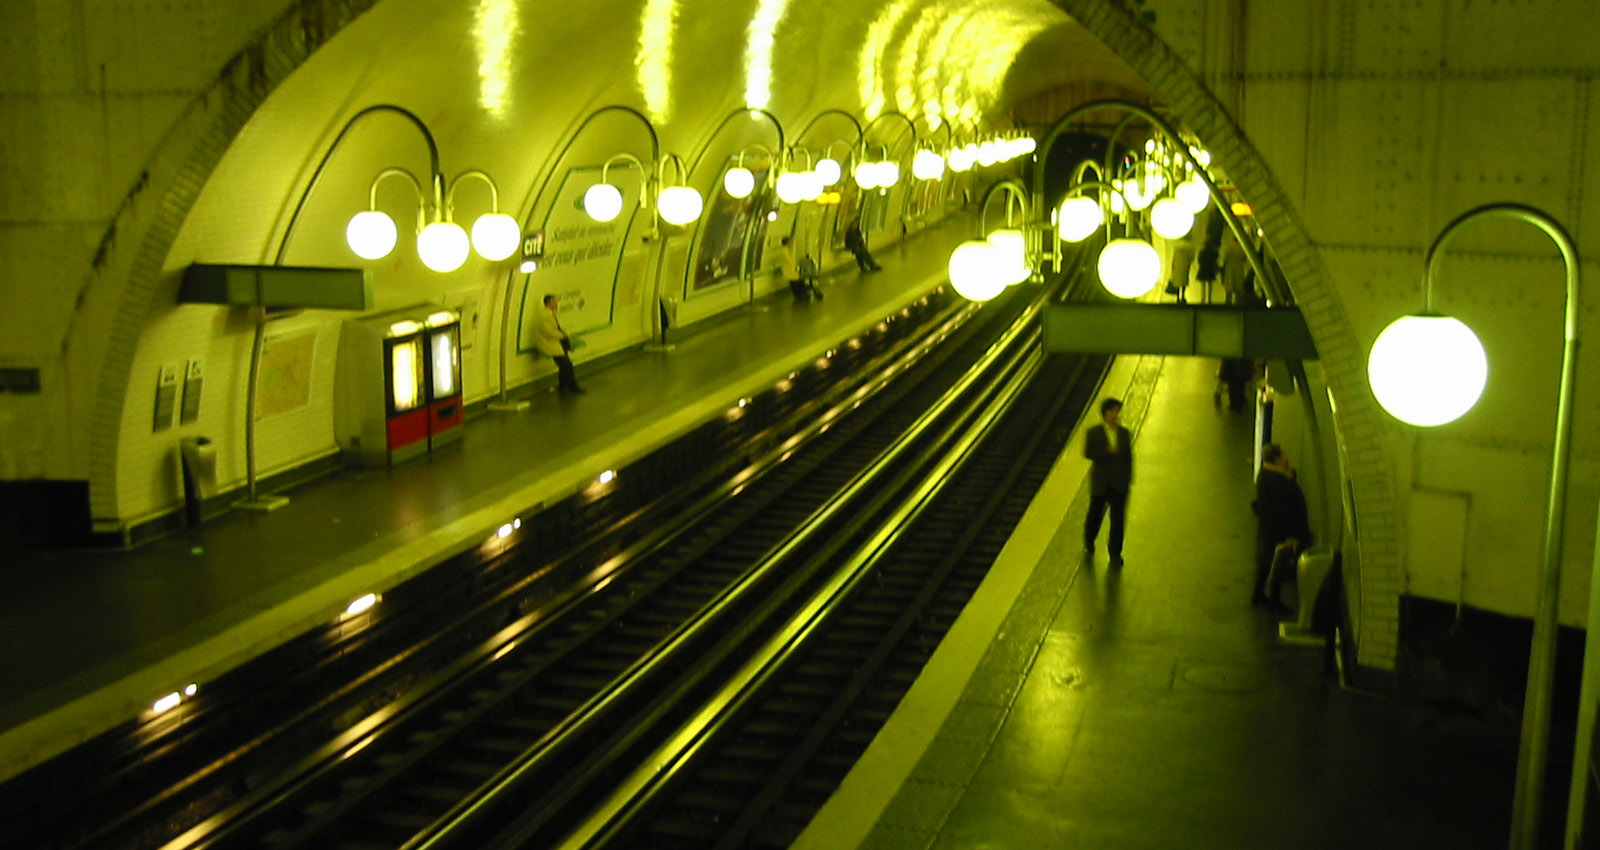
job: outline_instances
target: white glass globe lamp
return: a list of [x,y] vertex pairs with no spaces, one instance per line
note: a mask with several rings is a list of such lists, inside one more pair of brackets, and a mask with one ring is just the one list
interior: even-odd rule
[[364,259],[375,260],[387,256],[394,248],[397,243],[398,233],[395,223],[388,215],[379,211],[370,210],[356,213],[348,223],[346,232],[347,242],[352,251]]
[[842,175],[842,168],[838,161],[828,156],[817,160],[814,171],[821,179],[824,187],[833,185],[839,181]]
[[727,171],[723,180],[723,188],[727,195],[733,198],[740,199],[748,197],[754,189],[755,181],[753,173],[749,169],[742,167],[736,167]]
[[879,187],[877,163],[873,162],[860,162],[854,170],[854,178],[858,186],[863,189],[873,189]]
[[586,213],[597,222],[608,222],[614,220],[621,212],[623,199],[620,190],[611,184],[599,183],[586,190],[583,200],[583,207]]
[[417,252],[423,264],[434,271],[443,273],[455,271],[463,265],[471,250],[470,240],[465,230],[453,222],[441,221],[427,225],[417,236]]
[[1031,136],[1021,136],[1018,141],[1018,149],[1020,154],[1029,154],[1034,152],[1037,148],[1037,141]]
[[1210,201],[1209,191],[1202,180],[1197,176],[1178,184],[1175,192],[1176,198],[1181,203],[1192,213],[1197,215],[1205,210]]
[[1151,191],[1145,181],[1135,178],[1130,178],[1122,183],[1122,192],[1129,208],[1135,211],[1141,211],[1150,206],[1154,199],[1155,193]]
[[1394,320],[1376,337],[1368,357],[1368,382],[1379,404],[1394,417],[1415,426],[1434,426],[1451,422],[1468,411],[1481,395],[1487,380],[1487,358],[1481,343],[1471,329],[1455,318],[1439,315],[1407,315]]
[[685,186],[670,186],[661,191],[657,205],[661,218],[669,224],[684,225],[694,221],[699,217],[703,209],[703,200],[698,190]]
[[825,189],[822,178],[815,170],[801,173],[804,200],[813,201],[819,198]]
[[979,145],[976,154],[976,161],[979,166],[986,167],[993,165],[999,160],[999,154],[994,141],[985,141]]
[[1151,207],[1150,222],[1153,230],[1163,238],[1176,240],[1184,237],[1192,230],[1195,219],[1194,214],[1176,198],[1168,197],[1158,201]]
[[1209,166],[1212,160],[1211,154],[1205,149],[1194,146],[1190,146],[1189,150],[1196,160],[1203,166]]
[[945,169],[945,161],[940,155],[931,150],[924,149],[916,152],[912,162],[912,173],[917,179],[930,180],[941,178]]
[[994,230],[986,239],[995,250],[992,256],[996,263],[996,273],[1007,286],[1018,284],[1028,279],[1033,272],[1026,259],[1025,240],[1022,230],[1010,228]]
[[1006,284],[1000,275],[996,273],[999,264],[998,249],[991,243],[984,240],[970,240],[959,244],[952,253],[948,263],[948,271],[951,284],[958,294],[970,300],[982,302],[994,298],[1006,288]]
[[888,188],[896,185],[900,178],[900,166],[894,161],[882,161],[877,164],[877,184],[879,188]]
[[1149,243],[1139,239],[1119,238],[1108,243],[1099,256],[1097,267],[1102,284],[1112,294],[1125,299],[1138,298],[1153,289],[1161,276],[1162,266],[1160,255]]
[[521,229],[514,217],[501,213],[490,213],[478,217],[474,223],[471,232],[471,242],[474,249],[484,259],[497,262],[507,259],[520,250],[522,239]]
[[950,168],[957,173],[963,173],[971,169],[974,163],[974,157],[964,146],[950,150],[947,157]]
[[1059,239],[1074,243],[1082,241],[1097,231],[1104,222],[1103,212],[1098,201],[1092,197],[1078,196],[1065,199],[1057,210],[1057,234]]
[[784,172],[779,174],[776,185],[776,190],[780,201],[791,204],[800,202],[804,200],[807,189],[805,179],[800,172]]

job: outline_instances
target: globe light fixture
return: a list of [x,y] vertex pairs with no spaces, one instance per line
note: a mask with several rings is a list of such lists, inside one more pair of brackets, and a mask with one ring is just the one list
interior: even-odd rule
[[585,192],[583,199],[583,210],[596,222],[609,222],[617,218],[621,211],[623,203],[622,192],[615,186],[602,182],[589,187]]
[[830,157],[823,157],[816,162],[814,171],[821,180],[824,187],[833,185],[839,181],[842,175],[842,168],[838,161]]
[[913,177],[924,180],[931,180],[941,178],[945,169],[945,159],[932,150],[924,149],[917,151],[913,157],[912,166]]
[[1368,361],[1368,381],[1379,404],[1395,418],[1415,426],[1432,427],[1452,422],[1470,410],[1482,394],[1488,374],[1487,358],[1482,344],[1469,327],[1453,317],[1434,315],[1406,315],[1391,322],[1378,336],[1370,349]]
[[803,196],[805,200],[812,201],[817,200],[824,191],[825,185],[822,178],[816,171],[812,170],[802,173]]
[[669,224],[684,225],[694,221],[699,217],[703,209],[703,199],[698,191],[690,187],[678,185],[664,188],[659,195],[657,206],[660,217]]
[[351,218],[346,229],[347,244],[357,256],[369,260],[376,260],[387,256],[396,246],[398,239],[398,232],[394,221],[384,212],[373,210],[366,210],[358,213]]
[[488,260],[498,262],[509,258],[520,250],[522,238],[521,228],[515,219],[503,213],[489,213],[479,216],[474,223],[471,232],[471,244],[478,254]]
[[853,174],[856,184],[862,189],[872,189],[880,187],[877,164],[876,162],[864,161],[857,164]]
[[1104,222],[1104,214],[1099,201],[1094,198],[1083,196],[1066,198],[1057,209],[1057,237],[1064,241],[1075,243],[1080,242],[1096,232]]
[[1098,259],[1097,268],[1103,286],[1115,296],[1126,299],[1136,298],[1144,295],[1154,288],[1162,273],[1162,262],[1159,254],[1147,241],[1131,238],[1119,238],[1108,243],[1102,251]]
[[975,156],[965,145],[951,149],[946,158],[951,169],[958,173],[963,173],[971,169],[975,163]]
[[1020,229],[1002,228],[990,233],[987,239],[993,249],[990,258],[995,264],[994,274],[1007,286],[1023,283],[1033,272],[1027,261],[1024,234]]
[[419,257],[425,266],[434,271],[443,273],[455,271],[463,265],[472,248],[467,232],[452,221],[437,221],[426,226],[417,237],[417,248]]
[[948,272],[951,283],[956,292],[969,300],[981,302],[990,300],[1007,288],[1003,276],[997,273],[1001,260],[998,248],[986,240],[968,240],[957,246],[948,262]]
[[1175,195],[1178,201],[1193,214],[1197,215],[1205,210],[1210,202],[1209,191],[1202,179],[1197,175],[1177,185]]
[[753,192],[755,185],[755,179],[753,173],[748,169],[741,166],[736,166],[725,173],[723,180],[723,187],[726,194],[733,198],[740,199],[746,198]]
[[889,188],[897,184],[900,178],[900,168],[896,162],[886,160],[876,163],[877,176],[876,178],[877,188]]
[[1156,233],[1164,238],[1174,240],[1183,238],[1192,230],[1196,216],[1178,199],[1169,196],[1158,201],[1151,207],[1150,218],[1151,227]]
[[777,176],[776,189],[780,202],[793,204],[801,202],[806,199],[808,189],[807,182],[803,174],[799,172],[786,171]]

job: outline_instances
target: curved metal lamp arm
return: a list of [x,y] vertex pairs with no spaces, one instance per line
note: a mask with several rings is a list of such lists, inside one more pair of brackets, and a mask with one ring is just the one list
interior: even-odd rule
[[[1043,192],[1044,168],[1051,147],[1072,121],[1085,113],[1101,109],[1121,109],[1144,118],[1170,140],[1204,183],[1213,202],[1219,209],[1225,222],[1242,248],[1251,245],[1250,238],[1206,170],[1182,142],[1180,135],[1167,121],[1150,109],[1129,101],[1118,99],[1100,99],[1074,107],[1057,120],[1039,146],[1034,171],[1034,186],[1036,194]],[[1271,297],[1280,302],[1287,300],[1288,293],[1278,291],[1277,281],[1267,275],[1265,267],[1256,252],[1247,248],[1243,253],[1259,281],[1267,288]]]
[[795,135],[795,139],[803,139],[808,133],[822,118],[832,115],[840,116],[846,119],[853,125],[857,134],[856,138],[851,144],[853,149],[859,145],[864,137],[862,124],[853,114],[837,108],[829,108],[818,113]]
[[498,188],[491,176],[479,169],[468,169],[457,175],[450,183],[446,196],[446,215],[453,220],[454,196],[456,190],[464,178],[473,177],[479,178],[488,185],[491,196],[491,213],[499,213],[498,198]]
[[[1574,384],[1579,304],[1579,263],[1574,243],[1563,227],[1542,211],[1519,204],[1491,204],[1472,209],[1450,222],[1436,238],[1425,255],[1424,289],[1425,307],[1431,310],[1433,286],[1446,244],[1469,222],[1481,218],[1508,218],[1534,225],[1552,239],[1563,257],[1566,289],[1563,354],[1539,587],[1521,733],[1511,840],[1512,848],[1533,848],[1538,840],[1555,661],[1562,546]],[[1574,761],[1572,799],[1577,805],[1576,817],[1580,822],[1587,783],[1589,759],[1584,734],[1580,734]],[[1586,657],[1580,700],[1580,732],[1592,737],[1594,707],[1581,700],[1593,701],[1597,681],[1592,658]],[[1567,829],[1570,848],[1575,827],[1573,806],[1569,805]],[[1596,589],[1591,587],[1591,618],[1594,611]],[[1596,649],[1592,630],[1588,638],[1590,652]]]
[[[765,109],[753,108],[740,108],[725,116],[706,138],[692,158],[693,164],[690,172],[697,171],[709,149],[711,143],[733,119],[743,116],[747,117],[758,116],[767,119],[772,126],[777,136],[777,150],[784,150],[786,146],[785,133],[781,123],[775,115]],[[752,147],[761,147],[757,144],[745,146],[745,151]],[[740,153],[742,162],[743,149]]]
[[[314,190],[334,153],[356,124],[370,115],[384,112],[397,114],[411,122],[421,133],[429,151],[431,180],[435,188],[436,203],[442,201],[442,177],[438,147],[431,132],[418,116],[402,107],[391,104],[378,104],[361,109],[349,119],[323,154],[299,198],[289,219],[273,259],[275,265],[282,264],[299,220],[310,195]],[[250,498],[255,498],[252,484]]]
[[1009,207],[1013,197],[1022,208],[1023,222],[1026,227],[1029,211],[1029,205],[1026,189],[1018,180],[1008,178],[996,182],[987,189],[981,201],[980,210],[980,237],[987,237],[986,215],[989,203],[993,196],[1003,191],[1007,193],[1008,219],[1009,224]]
[[416,229],[420,231],[426,221],[428,206],[419,180],[407,169],[396,167],[390,167],[381,171],[374,178],[369,187],[369,210],[376,210],[376,197],[379,186],[388,176],[404,176],[413,189],[418,205]]
[[662,155],[658,162],[657,170],[658,180],[665,183],[665,166],[669,163],[676,164],[679,180],[677,185],[687,185],[689,180],[689,171],[681,157],[669,152]]
[[863,139],[878,122],[890,117],[896,117],[904,121],[910,132],[913,148],[918,143],[919,135],[914,121],[902,113],[894,110],[889,110],[881,113],[866,124],[862,131]]

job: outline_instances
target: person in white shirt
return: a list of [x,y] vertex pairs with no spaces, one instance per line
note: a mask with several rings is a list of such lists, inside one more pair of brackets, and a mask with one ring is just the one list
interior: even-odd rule
[[555,362],[558,372],[558,393],[584,393],[577,383],[575,372],[569,353],[571,345],[570,338],[562,328],[557,318],[559,300],[555,294],[546,294],[543,299],[543,309],[538,317],[536,347]]

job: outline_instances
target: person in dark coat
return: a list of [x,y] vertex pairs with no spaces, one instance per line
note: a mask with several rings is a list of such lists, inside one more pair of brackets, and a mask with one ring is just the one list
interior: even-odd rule
[[1084,456],[1092,462],[1090,473],[1090,503],[1084,529],[1084,549],[1092,554],[1104,515],[1109,509],[1110,521],[1107,544],[1110,566],[1119,567],[1123,565],[1122,552],[1125,523],[1125,509],[1133,471],[1133,456],[1130,431],[1119,424],[1122,403],[1114,398],[1107,398],[1100,404],[1102,423],[1088,429],[1085,439]]
[[[1252,600],[1253,606],[1265,606],[1281,616],[1291,613],[1291,609],[1279,600],[1279,589],[1286,574],[1295,568],[1297,554],[1310,547],[1313,541],[1306,501],[1286,452],[1275,442],[1262,448],[1262,466],[1257,478],[1256,498],[1252,505],[1258,520],[1256,571]],[[1277,572],[1272,570],[1274,558],[1279,560]]]
[[871,255],[867,248],[864,235],[861,230],[860,219],[858,217],[851,220],[846,229],[844,237],[845,246],[851,251],[855,258],[861,271],[877,271],[882,269]]

